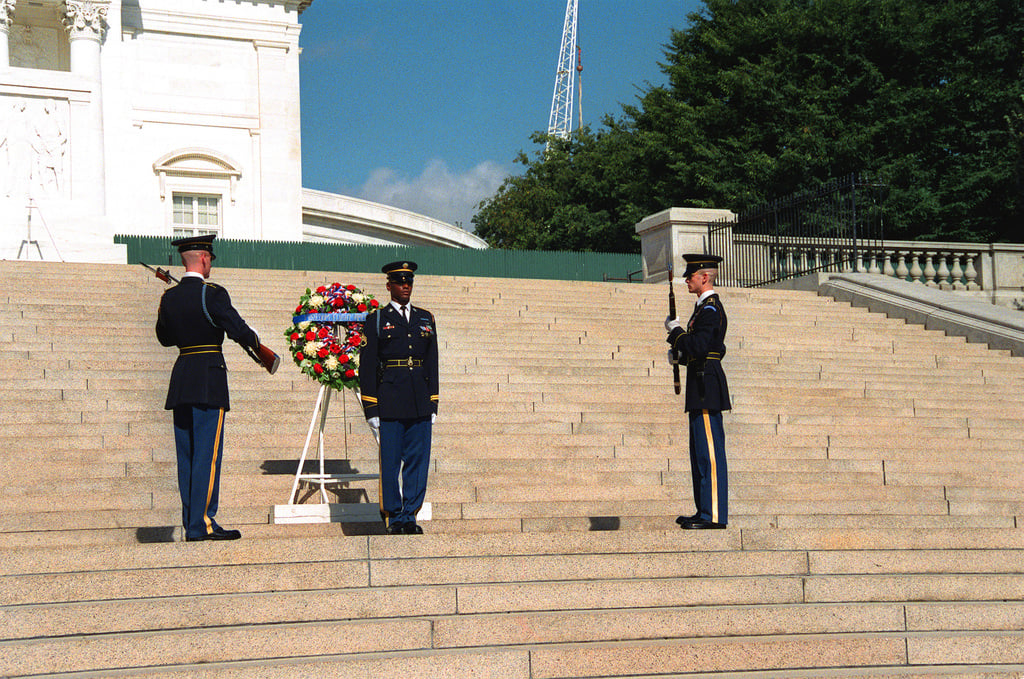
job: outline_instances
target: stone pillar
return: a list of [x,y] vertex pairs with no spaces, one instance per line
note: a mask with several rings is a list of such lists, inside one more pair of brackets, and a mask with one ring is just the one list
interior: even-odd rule
[[0,0],[0,69],[4,69],[10,67],[9,46],[9,34],[10,28],[13,23],[13,19],[15,4],[15,0]]
[[76,151],[80,150],[89,161],[86,177],[76,177],[73,186],[73,197],[78,203],[91,205],[93,216],[105,215],[105,171],[102,78],[100,55],[107,25],[106,18],[110,5],[110,0],[63,0],[61,7],[63,14],[63,24],[69,35],[71,72],[91,82],[92,90],[84,139],[72,139]]
[[[668,266],[672,264],[674,272],[681,272],[686,267],[681,254],[688,253],[706,253],[708,245],[708,225],[712,222],[736,217],[730,210],[695,208],[671,208],[645,218],[634,227],[641,240],[641,246],[644,282],[653,283],[664,282],[668,277]],[[723,253],[717,253],[727,257],[732,253]]]
[[62,6],[64,27],[69,32],[71,72],[99,82],[101,80],[100,63],[100,49],[104,38],[106,26],[106,17],[111,0],[63,0]]

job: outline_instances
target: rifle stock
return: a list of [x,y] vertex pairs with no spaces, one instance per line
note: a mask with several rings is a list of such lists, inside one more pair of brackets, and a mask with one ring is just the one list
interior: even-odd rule
[[258,357],[258,361],[272,376],[280,365],[280,356],[264,344],[260,343],[256,353]]
[[[673,270],[671,264],[668,268],[669,292],[669,317],[676,318],[677,313],[676,308],[674,291],[673,286]],[[673,361],[672,359],[673,374],[674,394],[681,394],[680,370],[678,356],[674,350],[672,350]]]

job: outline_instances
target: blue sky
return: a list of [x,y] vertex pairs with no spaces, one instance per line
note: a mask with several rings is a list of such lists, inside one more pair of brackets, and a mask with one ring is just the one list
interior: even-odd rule
[[[504,178],[523,169],[513,162],[519,151],[535,152],[529,135],[548,126],[566,0],[316,0],[300,17],[303,186],[390,204],[472,229],[470,220],[479,201],[494,194]],[[703,7],[699,0],[579,0],[578,43],[582,48],[583,121],[597,127],[605,114],[620,115],[622,103],[635,103],[640,87],[665,83],[659,65],[672,28],[686,28],[688,14]]]

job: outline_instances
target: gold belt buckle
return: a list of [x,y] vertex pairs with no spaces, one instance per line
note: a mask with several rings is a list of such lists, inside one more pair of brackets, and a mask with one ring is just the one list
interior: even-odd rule
[[413,366],[413,358],[411,357],[409,357],[407,361],[407,363],[408,367],[412,368]]

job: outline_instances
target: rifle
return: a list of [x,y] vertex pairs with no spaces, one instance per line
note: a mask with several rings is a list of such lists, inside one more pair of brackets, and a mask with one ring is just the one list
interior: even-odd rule
[[[678,356],[673,348],[672,353],[672,359],[674,391],[677,395],[681,393],[680,372]],[[670,264],[668,268],[669,292],[669,316],[676,319],[676,308],[674,291],[673,286],[673,269]]]
[[[240,345],[247,354],[257,363],[266,369],[270,375],[275,373],[280,363],[280,358],[278,354],[260,342],[258,348],[254,349],[245,345]],[[180,281],[163,268],[157,267],[155,268],[141,261],[139,263],[146,268],[152,271],[157,278],[168,284],[175,283],[179,283]]]
[[157,278],[168,284],[180,282],[179,280],[172,275],[165,269],[158,267],[155,268],[145,263],[140,261],[139,264],[152,271]]

